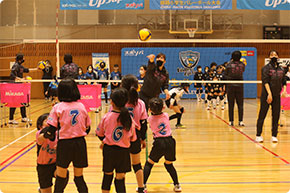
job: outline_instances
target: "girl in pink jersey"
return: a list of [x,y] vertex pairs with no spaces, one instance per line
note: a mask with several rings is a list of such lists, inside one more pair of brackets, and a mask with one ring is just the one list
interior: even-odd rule
[[126,192],[125,183],[125,173],[129,172],[131,171],[130,152],[130,146],[132,141],[136,141],[135,127],[137,127],[128,110],[125,106],[128,101],[128,91],[123,88],[116,88],[112,93],[110,97],[113,110],[105,115],[102,119],[95,132],[102,142],[101,148],[103,149],[103,170],[104,174],[102,184],[102,193],[109,193],[111,185],[113,178],[113,171],[115,170],[116,174],[115,181],[114,180],[115,188],[117,193],[122,193]]
[[46,113],[37,118],[37,126],[38,132],[36,133],[37,151],[37,165],[38,181],[40,185],[40,192],[43,193],[51,193],[52,191],[52,179],[55,175],[56,165],[56,152],[57,138],[52,141],[48,139],[44,138],[44,133],[46,130],[45,128],[48,126],[46,121],[49,114],[47,113]]
[[142,148],[146,148],[145,138],[146,140],[147,124],[147,119],[148,117],[145,104],[142,100],[139,99],[137,90],[138,88],[138,79],[133,75],[130,74],[123,77],[121,83],[121,87],[125,88],[129,93],[129,100],[126,106],[138,127],[136,130],[136,135],[137,139],[136,141],[131,143],[130,150],[131,159],[133,168],[136,175],[136,177],[138,185],[138,193],[143,193],[144,191],[143,176],[143,172],[140,159],[141,145],[142,143]]
[[167,171],[170,175],[174,183],[174,192],[181,192],[181,187],[179,184],[177,173],[173,163],[176,159],[176,144],[175,140],[172,136],[169,120],[168,114],[162,112],[163,108],[163,103],[162,99],[158,98],[154,98],[149,101],[149,109],[152,114],[148,119],[149,125],[153,133],[154,139],[153,146],[150,153],[149,157],[144,167],[144,182],[145,186],[149,176],[154,163],[158,163],[161,157],[165,156],[165,161],[164,165]]
[[84,137],[88,134],[91,122],[87,112],[83,104],[79,102],[77,102],[80,98],[80,93],[78,89],[77,85],[74,80],[70,79],[65,79],[60,82],[58,89],[58,98],[60,103],[56,104],[51,111],[47,122],[49,126],[48,130],[43,136],[50,139],[55,137],[54,132],[58,130],[57,157],[57,175],[56,179],[54,193],[62,193],[67,185],[68,178],[67,173],[67,169],[72,161],[73,162],[74,170],[74,181],[77,187],[78,192],[87,193],[88,189],[83,177],[83,168],[88,167],[87,155],[87,151],[86,142]]

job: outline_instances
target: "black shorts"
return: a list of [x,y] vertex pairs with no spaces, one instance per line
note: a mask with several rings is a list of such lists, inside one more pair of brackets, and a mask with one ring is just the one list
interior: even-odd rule
[[108,83],[101,83],[102,87],[103,88],[107,88]]
[[[172,99],[169,99],[165,101],[166,106],[169,108],[170,108],[170,100]],[[173,106],[178,106],[177,102],[174,98]]]
[[38,181],[41,189],[45,189],[51,187],[53,185],[52,180],[54,176],[54,174],[56,170],[56,163],[52,164],[46,165],[41,165],[39,164],[37,165]]
[[176,143],[175,139],[171,136],[169,137],[165,137],[155,138],[153,144],[153,146],[150,153],[149,158],[153,161],[157,163],[158,163],[161,157],[164,156],[166,161],[175,161],[176,159]]
[[49,89],[48,95],[51,97],[57,97],[57,89]]
[[59,166],[63,168],[68,168],[69,164],[73,161],[73,166],[77,168],[83,168],[88,166],[87,151],[87,147],[86,142],[84,137],[78,137],[80,138],[66,139],[62,139],[58,141],[57,146],[57,166]]
[[194,88],[202,88],[202,84],[200,83],[196,83],[196,85],[194,85]]
[[136,128],[137,140],[133,142],[131,142],[130,151],[131,154],[137,154],[141,152],[141,131],[137,129]]
[[124,148],[117,146],[110,146],[105,144],[103,148],[103,172],[108,172],[106,173],[113,172],[115,169],[116,173],[126,173],[131,171],[131,167],[130,152],[129,148]]

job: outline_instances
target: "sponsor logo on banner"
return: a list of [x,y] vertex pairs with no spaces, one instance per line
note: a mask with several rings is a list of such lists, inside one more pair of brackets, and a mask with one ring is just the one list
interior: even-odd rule
[[100,10],[129,9],[144,9],[144,0],[60,0],[60,8],[64,10],[78,10],[87,9],[96,10]]
[[274,8],[278,6],[278,5],[289,4],[290,2],[289,0],[265,0],[265,6],[269,7],[273,7]]
[[94,99],[92,95],[82,95],[81,98],[81,100],[89,100]]
[[254,56],[255,54],[255,52],[253,51],[247,51],[247,56]]
[[19,92],[7,91],[9,92],[5,92],[5,96],[24,96],[24,93],[23,92]]
[[197,65],[199,61],[200,57],[200,53],[195,51],[187,50],[189,51],[183,51],[179,52],[179,59],[184,68],[177,68],[177,72],[181,72],[184,73],[185,76],[189,76],[194,74],[194,69]]
[[136,57],[140,55],[144,55],[144,50],[137,50],[137,52],[134,48],[133,50],[125,51],[124,56],[135,56]]
[[251,9],[268,10],[290,10],[290,1],[288,0],[237,0],[237,8],[240,9]]

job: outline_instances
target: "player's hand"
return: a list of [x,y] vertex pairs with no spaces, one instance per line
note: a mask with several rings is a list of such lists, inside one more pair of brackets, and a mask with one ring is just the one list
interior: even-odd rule
[[146,148],[146,141],[145,140],[141,140],[141,145],[142,149]]
[[103,149],[104,145],[104,143],[102,142],[99,147],[101,149]]
[[287,92],[285,91],[283,91],[281,96],[283,97],[281,98],[286,98],[287,96]]
[[267,101],[268,104],[271,104],[273,99],[272,100],[272,95],[270,94],[268,94]]
[[155,56],[154,54],[151,54],[146,57],[150,60],[151,63],[154,62]]

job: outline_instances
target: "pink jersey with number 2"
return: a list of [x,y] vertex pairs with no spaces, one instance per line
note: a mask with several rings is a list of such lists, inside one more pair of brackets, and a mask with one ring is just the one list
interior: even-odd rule
[[153,133],[154,138],[165,137],[171,136],[172,132],[170,127],[169,118],[168,114],[167,113],[163,113],[159,115],[151,115],[148,119],[149,124],[151,129]]

